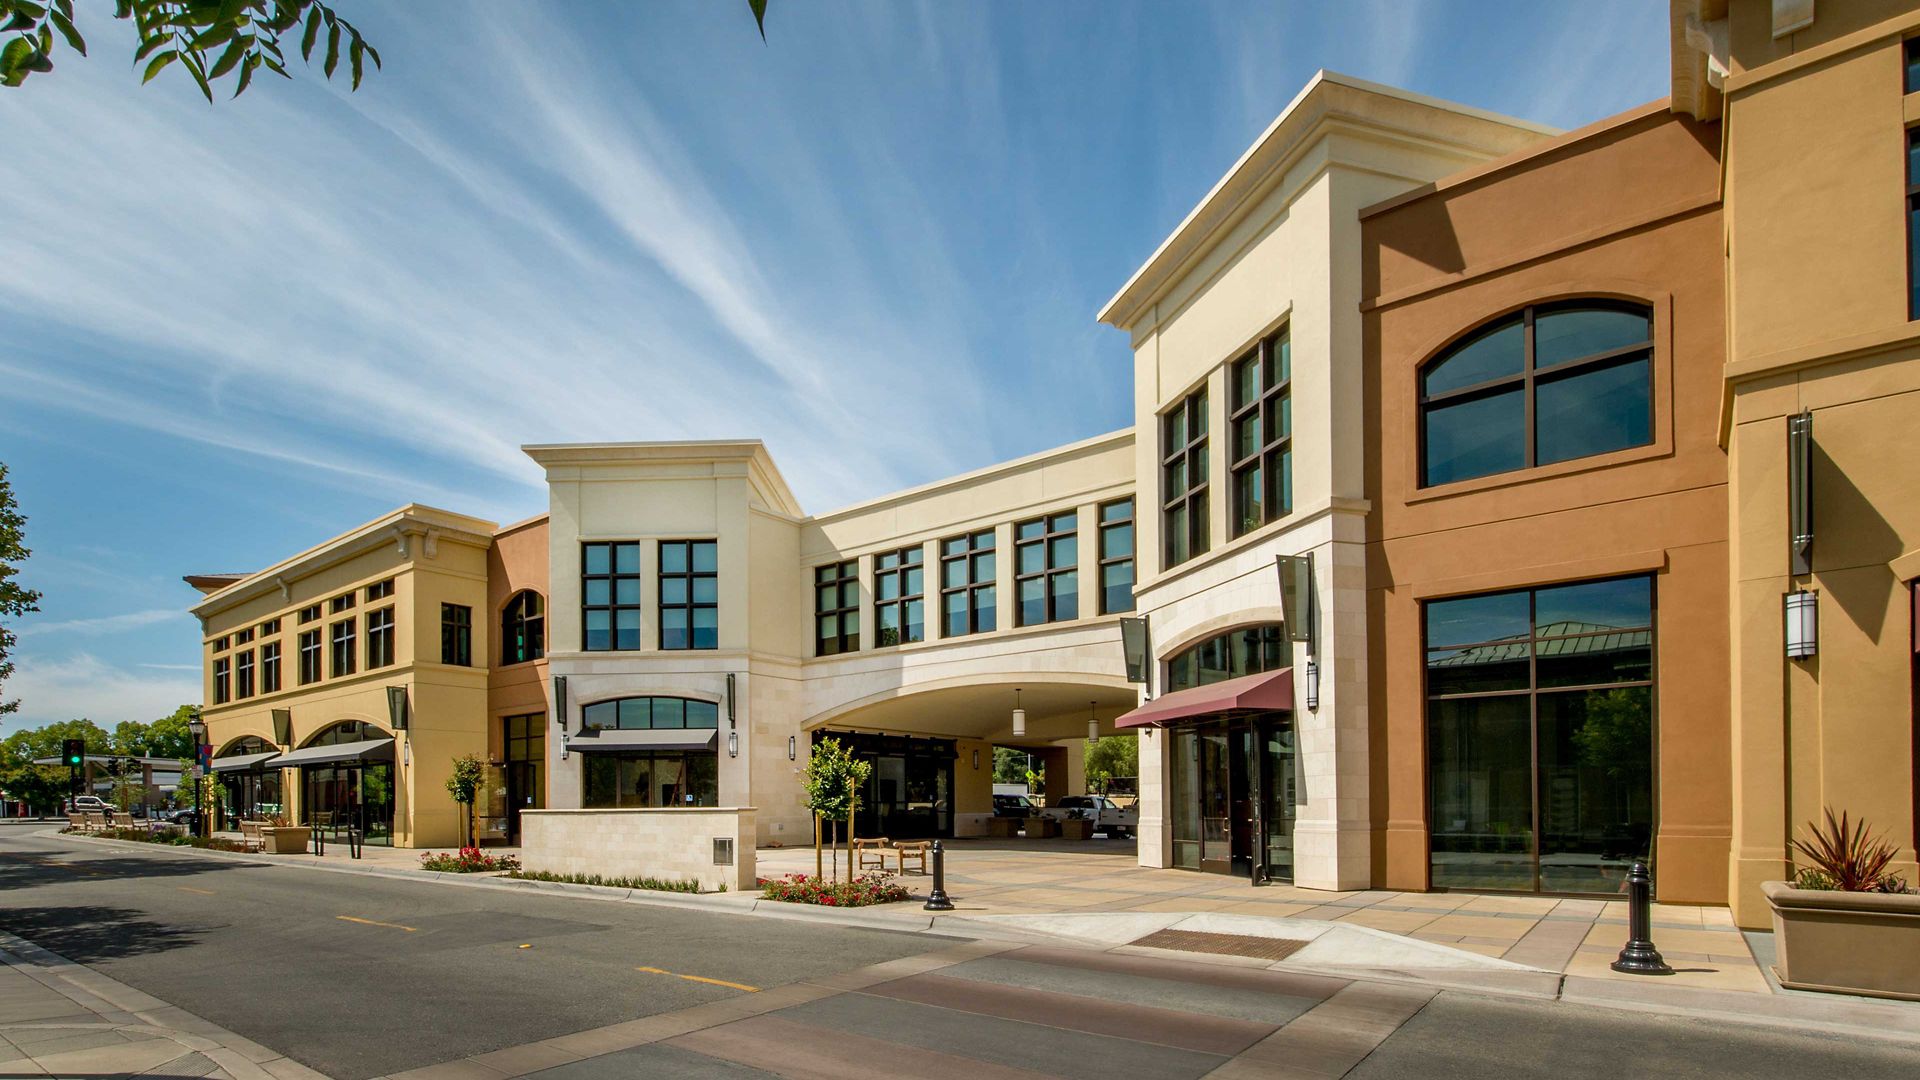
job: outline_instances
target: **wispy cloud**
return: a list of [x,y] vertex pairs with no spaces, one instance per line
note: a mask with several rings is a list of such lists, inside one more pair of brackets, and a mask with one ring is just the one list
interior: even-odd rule
[[27,620],[14,629],[15,635],[20,638],[65,634],[87,637],[97,637],[123,633],[177,620],[184,625],[192,621],[185,611],[174,609],[151,609],[114,615],[49,622]]
[[8,720],[8,728],[30,728],[65,719],[86,717],[108,728],[123,720],[149,721],[168,714],[183,703],[199,702],[202,694],[199,678],[139,675],[82,652],[59,660],[40,660],[23,656],[2,691],[9,700],[19,699],[21,710]]

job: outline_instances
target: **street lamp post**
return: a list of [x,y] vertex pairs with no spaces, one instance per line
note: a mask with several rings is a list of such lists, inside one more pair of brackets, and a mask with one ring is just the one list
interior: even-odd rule
[[203,784],[201,780],[201,764],[207,729],[205,721],[197,717],[189,721],[189,728],[193,743],[194,760],[189,775],[193,786],[196,815],[196,835],[205,836],[210,835],[210,824],[204,803]]

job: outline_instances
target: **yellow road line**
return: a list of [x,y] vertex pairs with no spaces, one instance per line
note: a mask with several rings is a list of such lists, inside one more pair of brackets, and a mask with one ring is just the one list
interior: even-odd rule
[[735,982],[692,975],[676,973],[653,967],[645,966],[638,966],[636,970],[649,973],[672,976],[680,979],[730,988],[748,992],[759,992],[759,988]]
[[337,919],[354,923],[380,927],[397,929],[408,932],[415,932],[416,928],[402,925],[338,914]]
[[213,891],[185,886],[176,886],[180,891],[184,891],[201,895],[210,896],[216,895]]

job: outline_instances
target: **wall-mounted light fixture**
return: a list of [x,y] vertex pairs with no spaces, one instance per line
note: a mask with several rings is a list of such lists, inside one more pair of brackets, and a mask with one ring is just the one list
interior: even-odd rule
[[561,760],[564,761],[568,760],[568,751],[570,739],[570,734],[563,729],[561,736]]
[[1091,742],[1097,742],[1100,736],[1099,726],[1095,711],[1095,701],[1089,701],[1089,716],[1087,724],[1087,739]]
[[1015,688],[1015,706],[1012,712],[1012,736],[1017,737],[1026,737],[1026,714],[1020,703],[1020,688]]
[[980,769],[980,752],[977,748],[972,751],[972,767],[976,770]]
[[564,736],[568,728],[567,721],[568,706],[567,695],[568,676],[556,674],[553,678],[554,704],[554,714],[555,720]]
[[1789,572],[1796,577],[1813,573],[1812,558],[1815,531],[1812,480],[1813,429],[1811,412],[1804,410],[1799,414],[1787,418],[1789,542]]
[[1317,662],[1317,607],[1313,552],[1295,556],[1277,555],[1276,562],[1279,579],[1285,632],[1289,643],[1304,643],[1306,656],[1305,683],[1305,707],[1310,711],[1317,710],[1319,699],[1319,674]]
[[797,760],[797,737],[790,734],[788,749],[790,763]]
[[1799,590],[1785,594],[1785,651],[1789,659],[1806,659],[1816,655],[1818,646],[1818,616],[1817,593],[1806,590]]
[[1308,710],[1317,710],[1319,703],[1320,674],[1317,662],[1310,658],[1305,667],[1305,705]]
[[386,691],[388,701],[390,722],[393,730],[402,731],[408,728],[409,718],[408,695],[407,688],[403,686],[387,686]]
[[739,748],[738,736],[737,731],[729,731],[727,738],[727,748],[730,757],[737,757]]
[[1135,617],[1125,617],[1120,619],[1124,663],[1128,682],[1145,684],[1147,697],[1151,699],[1151,687],[1149,677],[1151,668],[1149,626],[1147,615]]
[[729,671],[726,675],[727,715],[730,729],[735,728],[735,674]]

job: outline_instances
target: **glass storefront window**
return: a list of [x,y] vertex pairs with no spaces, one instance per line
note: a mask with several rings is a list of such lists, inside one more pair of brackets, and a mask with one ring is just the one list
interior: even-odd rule
[[1175,866],[1198,870],[1200,854],[1199,789],[1199,754],[1198,733],[1192,729],[1171,731],[1168,736],[1172,742],[1170,795],[1169,804]]
[[1236,677],[1280,669],[1289,663],[1289,650],[1281,624],[1264,624],[1237,629],[1197,643],[1173,657],[1168,663],[1167,688],[1170,692],[1213,683]]
[[654,808],[717,805],[717,754],[713,752],[623,751],[619,752],[594,752],[585,754],[583,806],[592,809]]

